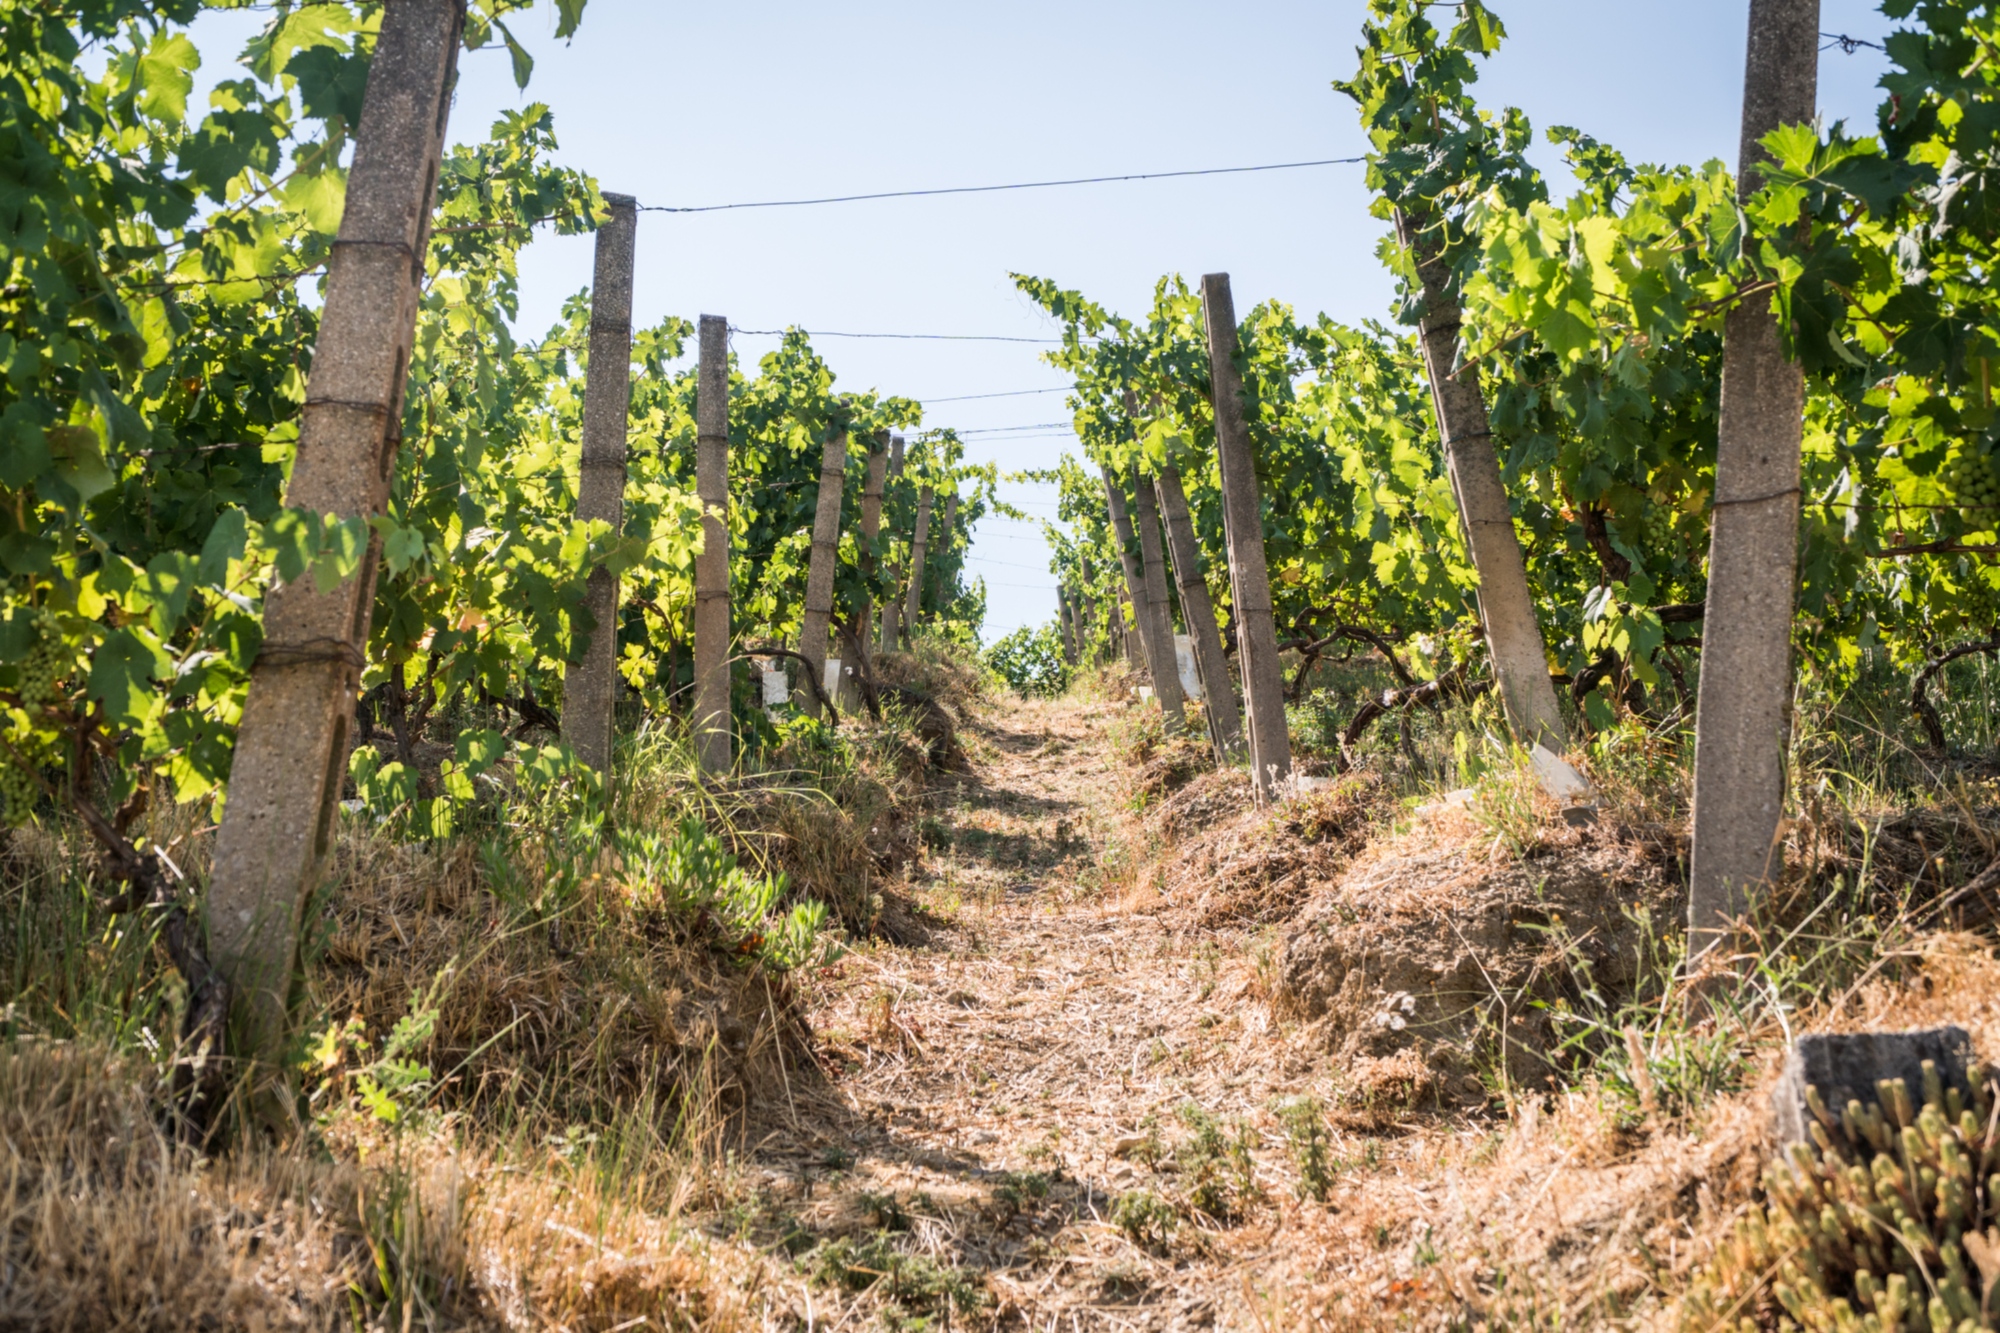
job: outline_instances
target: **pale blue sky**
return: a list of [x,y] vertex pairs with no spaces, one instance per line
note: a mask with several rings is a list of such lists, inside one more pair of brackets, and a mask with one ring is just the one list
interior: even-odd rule
[[[1364,3],[1015,0],[1011,3],[684,4],[658,0],[591,0],[578,36],[556,43],[550,5],[512,25],[538,60],[529,90],[517,94],[500,51],[465,58],[452,136],[477,139],[499,108],[534,99],[552,105],[564,159],[645,203],[687,205],[1353,156],[1366,148],[1351,105],[1328,85],[1351,72]],[[1373,253],[1378,234],[1358,165],[1275,173],[688,216],[642,215],[637,256],[636,318],[720,313],[742,328],[1047,336],[1047,322],[1012,290],[1010,270],[1052,277],[1126,313],[1142,314],[1161,273],[1231,272],[1239,311],[1270,297],[1347,321],[1386,317],[1391,288]],[[1573,124],[1645,161],[1734,157],[1747,0],[1494,0],[1511,38],[1482,74],[1482,101],[1523,107],[1536,125]],[[1063,385],[1030,344],[824,340],[817,342],[844,384],[930,399]],[[1036,528],[993,519],[977,530],[972,567],[990,583],[988,638],[1053,615],[1054,581]],[[524,256],[523,333],[538,333],[590,275],[590,239],[548,237]],[[1064,421],[1061,393],[935,405],[925,423],[971,430]],[[1822,112],[1872,125],[1881,54],[1822,55]],[[1066,446],[1059,430],[967,437],[972,457],[1010,468],[1050,466]],[[1871,3],[1824,0],[1823,28],[1878,40],[1888,26]],[[1012,486],[1007,497],[1031,513],[1054,514],[1049,488]],[[752,362],[773,340],[739,337],[736,349]],[[1543,144],[1535,158],[1553,173],[1560,159]]]

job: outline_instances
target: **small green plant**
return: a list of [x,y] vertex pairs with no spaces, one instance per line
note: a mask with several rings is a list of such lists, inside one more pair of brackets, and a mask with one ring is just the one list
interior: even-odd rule
[[1174,1154],[1183,1179],[1182,1196],[1191,1209],[1220,1221],[1232,1217],[1239,1202],[1255,1198],[1259,1194],[1254,1175],[1254,1162],[1250,1150],[1254,1132],[1246,1122],[1238,1121],[1228,1127],[1193,1101],[1183,1103],[1176,1113],[1189,1134]]
[[910,1227],[909,1213],[895,1195],[864,1192],[860,1196],[861,1206],[873,1225],[882,1231],[897,1232],[907,1231]]
[[1282,1102],[1277,1109],[1299,1174],[1298,1197],[1324,1203],[1330,1193],[1336,1174],[1329,1148],[1329,1141],[1324,1113],[1318,1099],[1300,1095]]
[[1111,1223],[1125,1233],[1132,1242],[1142,1248],[1157,1252],[1165,1251],[1179,1225],[1179,1215],[1169,1202],[1146,1188],[1120,1193],[1113,1201],[1109,1216]]
[[800,1265],[813,1280],[855,1292],[874,1291],[902,1307],[901,1313],[929,1313],[948,1308],[961,1314],[976,1311],[986,1298],[976,1273],[901,1251],[887,1235],[873,1233],[859,1237],[840,1237],[812,1251]]
[[429,1094],[435,1083],[431,1069],[411,1056],[431,1039],[438,1019],[440,995],[451,979],[450,969],[445,970],[428,991],[411,997],[409,1011],[395,1023],[379,1052],[372,1054],[363,1021],[355,1016],[340,1024],[330,1024],[311,1044],[301,1066],[319,1081],[310,1098],[324,1116],[353,1105],[383,1124],[400,1128]]
[[1004,1172],[994,1190],[994,1198],[1004,1205],[1010,1214],[1024,1211],[1031,1203],[1045,1199],[1051,1190],[1051,1180],[1048,1174],[1040,1172]]

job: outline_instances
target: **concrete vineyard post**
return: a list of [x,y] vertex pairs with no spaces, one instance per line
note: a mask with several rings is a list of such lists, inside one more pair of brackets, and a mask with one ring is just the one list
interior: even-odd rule
[[866,589],[872,588],[878,565],[875,547],[879,534],[887,466],[888,432],[878,431],[870,437],[860,515],[860,562],[864,577],[864,591],[857,612],[857,623],[861,628],[857,638],[865,642],[873,622],[874,611],[872,598]]
[[[1725,942],[1731,921],[1745,913],[1750,894],[1773,874],[1785,788],[1784,765],[1792,684],[1790,641],[1795,601],[1804,392],[1801,368],[1786,358],[1769,292],[1748,297],[1725,316],[1715,492],[1701,672],[1698,686],[1689,918],[1691,957]],[[1818,0],[1751,0],[1739,152],[1738,195],[1743,198],[1759,189],[1763,137],[1781,126],[1812,121],[1815,109],[1819,8]]]
[[[287,504],[315,513],[365,520],[384,512],[400,444],[403,403],[438,173],[464,19],[463,0],[399,0],[386,6],[364,95],[342,220],[333,246]],[[323,594],[309,575],[271,591],[264,606],[264,643],[251,671],[206,904],[212,956],[232,995],[232,1043],[239,1056],[275,1058],[286,1034],[302,907],[315,885],[333,834],[348,751],[347,741],[367,642],[379,555],[379,537],[371,537],[358,574]]]
[[1178,469],[1170,466],[1162,469],[1154,479],[1167,534],[1170,554],[1181,600],[1182,612],[1192,645],[1218,762],[1229,763],[1240,757],[1243,750],[1241,721],[1224,650],[1203,570],[1197,540]]
[[[845,428],[830,433],[824,443],[801,632],[800,653],[808,660],[812,681],[822,680],[825,674],[837,556],[848,437]],[[798,691],[798,704],[809,716],[818,717],[821,709],[810,681],[805,681]]]
[[1074,665],[1077,659],[1076,645],[1070,600],[1066,590],[1058,588],[1058,630],[1065,664]]
[[1478,604],[1503,708],[1515,739],[1524,746],[1542,745],[1558,755],[1566,746],[1566,733],[1550,677],[1546,651],[1528,586],[1523,558],[1492,438],[1488,413],[1476,369],[1456,366],[1460,310],[1453,296],[1441,246],[1424,234],[1421,221],[1398,210],[1396,224],[1400,243],[1413,254],[1424,301],[1419,336],[1446,464],[1471,559],[1479,581]]
[[1180,732],[1186,728],[1185,702],[1175,649],[1173,621],[1155,499],[1150,478],[1143,472],[1136,474],[1133,499],[1134,521],[1140,541],[1147,634],[1147,648],[1155,692],[1169,732]]
[[1254,788],[1260,800],[1270,800],[1279,784],[1290,778],[1292,764],[1264,543],[1260,494],[1242,401],[1242,379],[1236,363],[1238,335],[1228,274],[1206,274],[1202,281],[1203,305],[1211,366],[1213,409],[1216,427],[1235,626],[1249,729],[1249,748]]
[[723,317],[703,315],[699,323],[699,362],[697,388],[697,495],[703,507],[703,547],[695,561],[695,688],[693,727],[698,764],[705,774],[727,773],[732,764],[732,729],[729,670],[731,619],[729,575],[728,474],[728,325]]
[[953,531],[960,499],[954,479],[953,489],[947,492],[937,531],[933,536],[930,545],[936,555],[949,559]]
[[[900,643],[901,603],[897,590],[901,576],[901,569],[892,563],[885,586],[887,591],[881,611],[880,642],[881,651],[896,651]],[[892,436],[890,454],[887,465],[887,476],[892,479],[901,476],[905,443],[904,436]]]
[[853,672],[843,677],[844,693],[841,706],[851,711],[861,706],[860,672],[872,680],[871,644],[874,640],[875,605],[872,592],[878,569],[876,550],[886,476],[888,431],[875,431],[869,438],[863,482],[858,557],[862,578],[862,586],[853,622],[855,629],[852,646],[861,660],[853,664]]
[[1107,506],[1124,578],[1124,595],[1133,610],[1133,621],[1139,642],[1137,653],[1133,647],[1134,630],[1128,630],[1122,612],[1118,618],[1119,631],[1123,634],[1127,659],[1137,665],[1143,665],[1151,675],[1158,675],[1151,663],[1151,645],[1147,640],[1146,598],[1143,571],[1133,551],[1135,537],[1122,489],[1108,466],[1101,466],[1100,471],[1105,489]]
[[934,490],[926,485],[920,491],[911,547],[909,580],[903,614],[902,637],[906,645],[913,643],[919,618],[928,554],[927,546],[929,525],[934,503]]
[[[1097,608],[1088,591],[1094,586],[1094,575],[1088,558],[1079,554],[1079,563],[1082,582],[1072,603],[1072,607],[1079,660],[1089,648],[1098,618]],[[1095,664],[1102,664],[1101,654]]]
[[[582,521],[603,520],[617,533],[622,529],[622,503],[627,474],[627,434],[630,404],[631,319],[637,201],[631,197],[606,193],[612,216],[597,232],[576,517]],[[588,576],[585,602],[595,623],[583,659],[566,669],[561,723],[563,736],[581,760],[601,774],[609,773],[613,746],[613,718],[617,684],[618,580],[601,565]]]

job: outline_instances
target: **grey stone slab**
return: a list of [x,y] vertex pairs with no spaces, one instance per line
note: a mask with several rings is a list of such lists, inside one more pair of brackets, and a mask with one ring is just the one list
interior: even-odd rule
[[1788,1054],[1784,1070],[1774,1094],[1774,1123],[1781,1145],[1810,1142],[1806,1088],[1816,1087],[1825,1106],[1836,1115],[1852,1101],[1868,1104],[1879,1102],[1878,1082],[1903,1079],[1914,1105],[1923,1100],[1923,1062],[1932,1061],[1944,1086],[1970,1093],[1966,1071],[1974,1056],[1968,1032],[1954,1025],[1913,1031],[1811,1034],[1798,1038]]

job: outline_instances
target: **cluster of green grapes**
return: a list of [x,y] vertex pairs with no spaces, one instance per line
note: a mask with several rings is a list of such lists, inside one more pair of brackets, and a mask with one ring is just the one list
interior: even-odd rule
[[1641,549],[1648,552],[1671,550],[1677,541],[1675,526],[1677,514],[1669,507],[1648,501],[1645,505],[1642,520]]
[[[36,615],[37,642],[16,668],[18,677],[14,692],[30,710],[48,702],[72,661],[65,653],[67,645],[53,615],[44,609]],[[33,775],[10,754],[0,754],[0,826],[11,827],[27,821],[39,791]],[[19,749],[27,736],[17,733],[13,748]]]
[[1983,451],[1960,453],[1947,468],[1945,478],[1967,522],[1980,529],[1990,529],[2000,523],[2000,457]]

